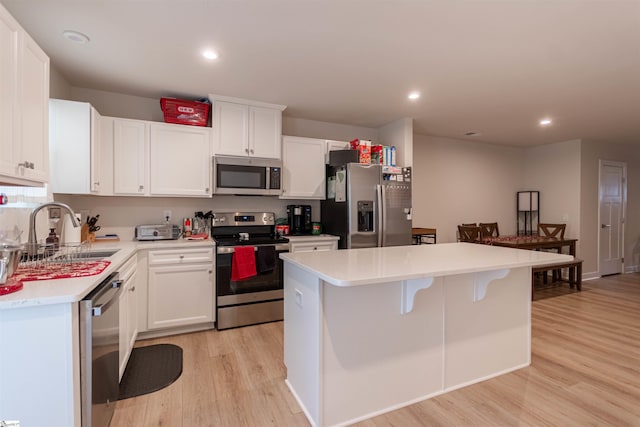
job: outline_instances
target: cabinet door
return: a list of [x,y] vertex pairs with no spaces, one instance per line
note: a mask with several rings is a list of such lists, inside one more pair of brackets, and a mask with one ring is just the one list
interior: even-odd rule
[[18,95],[21,117],[20,137],[21,147],[21,159],[30,163],[30,168],[21,168],[21,177],[32,181],[44,183],[48,181],[49,175],[48,120],[49,96],[49,59],[44,52],[24,31],[22,34],[19,51],[21,58],[18,62],[18,75],[20,83]]
[[94,126],[94,122],[92,122],[92,132],[94,128],[99,134],[99,152],[96,148],[97,158],[92,157],[92,161],[97,159],[99,163],[98,167],[100,176],[99,179],[99,190],[98,194],[103,195],[113,195],[114,181],[113,179],[114,169],[113,153],[114,149],[114,118],[110,117],[100,116],[98,124]]
[[211,160],[210,139],[210,130],[206,128],[201,128],[190,126],[155,124],[150,124],[150,195],[183,196],[209,196],[211,176],[210,171]]
[[219,101],[214,102],[214,130],[215,136],[214,147],[214,154],[247,156],[249,154],[248,143],[248,121],[249,119],[248,106],[229,102]]
[[137,310],[136,289],[137,255],[133,255],[130,259],[125,262],[120,268],[120,278],[122,281],[122,290],[119,299],[119,374],[121,379],[123,374],[133,346],[137,332]]
[[147,123],[135,120],[119,119],[114,119],[114,136],[113,140],[114,148],[114,194],[135,195],[143,195],[147,194],[146,175],[146,160],[148,136],[148,128]]
[[0,175],[11,176],[15,175],[17,171],[17,165],[20,161],[19,145],[16,141],[19,137],[18,118],[17,73],[19,24],[0,7],[0,101],[0,147]]
[[50,184],[52,193],[81,194],[90,194],[91,144],[91,107],[89,103],[55,99],[50,99],[49,104],[49,136],[51,173]]
[[172,265],[161,267],[149,267],[148,296],[148,329],[156,329],[201,323],[213,321],[214,292],[213,281],[213,264],[187,264],[183,265]]
[[325,141],[317,139],[285,136],[282,141],[283,171],[283,191],[280,199],[325,199],[325,165],[324,161],[325,147]]
[[264,158],[281,158],[281,128],[282,112],[277,109],[249,106],[249,155]]
[[101,161],[100,157],[101,149],[101,137],[100,124],[101,116],[94,107],[90,107],[90,137],[89,141],[90,149],[90,175],[89,180],[90,192],[98,194],[101,192]]

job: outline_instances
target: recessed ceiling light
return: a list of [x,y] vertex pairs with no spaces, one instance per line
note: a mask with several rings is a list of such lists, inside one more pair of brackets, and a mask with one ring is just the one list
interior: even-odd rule
[[62,34],[66,39],[76,43],[84,44],[89,42],[90,38],[86,35],[77,31],[71,30],[65,30]]
[[539,121],[539,125],[543,126],[547,126],[551,124],[553,120],[546,118]]
[[416,100],[416,99],[420,98],[420,93],[418,92],[412,92],[408,95],[408,99],[412,100]]
[[214,60],[218,58],[218,53],[213,50],[210,49],[202,51],[202,55],[203,57],[209,60]]

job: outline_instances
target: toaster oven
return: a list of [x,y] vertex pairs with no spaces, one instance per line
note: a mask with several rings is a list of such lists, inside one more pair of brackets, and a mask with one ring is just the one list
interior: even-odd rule
[[162,240],[177,240],[180,236],[180,230],[179,226],[170,224],[161,224],[159,225],[139,225],[135,227],[135,239],[139,241]]

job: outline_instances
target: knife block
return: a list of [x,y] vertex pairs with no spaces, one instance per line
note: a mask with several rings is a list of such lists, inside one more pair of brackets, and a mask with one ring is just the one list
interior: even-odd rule
[[95,242],[95,233],[91,232],[89,232],[89,228],[88,224],[83,224],[81,230],[81,242],[87,242],[85,241],[91,242]]

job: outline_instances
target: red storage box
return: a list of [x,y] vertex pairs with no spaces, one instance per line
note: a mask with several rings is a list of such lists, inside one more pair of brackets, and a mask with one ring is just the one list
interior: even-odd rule
[[161,98],[160,102],[164,117],[165,123],[172,123],[199,126],[206,126],[211,105],[204,102],[190,101],[172,98]]

